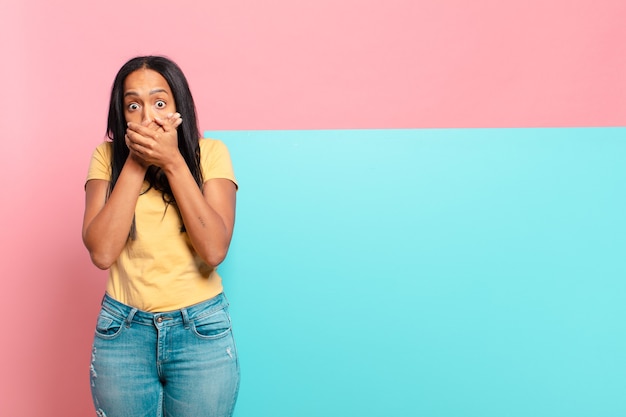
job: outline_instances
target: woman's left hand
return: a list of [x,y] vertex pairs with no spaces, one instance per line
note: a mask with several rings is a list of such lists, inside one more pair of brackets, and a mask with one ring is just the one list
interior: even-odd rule
[[135,158],[139,159],[145,166],[154,165],[162,168],[169,163],[173,162],[180,155],[178,147],[177,128],[182,123],[182,119],[179,113],[168,114],[167,119],[156,118],[152,121],[147,121],[140,124],[129,122],[125,137],[126,144]]

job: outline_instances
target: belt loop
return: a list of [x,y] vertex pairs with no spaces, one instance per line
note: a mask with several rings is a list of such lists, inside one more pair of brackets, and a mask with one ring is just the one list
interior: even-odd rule
[[128,328],[130,328],[132,320],[134,316],[138,310],[137,308],[133,308],[130,312],[125,320],[126,326]]
[[185,308],[182,309],[181,310],[180,309],[183,320],[185,330],[190,328],[190,322],[188,312],[189,311]]

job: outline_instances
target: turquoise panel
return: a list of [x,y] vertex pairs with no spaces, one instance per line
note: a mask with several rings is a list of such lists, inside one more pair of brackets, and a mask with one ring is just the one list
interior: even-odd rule
[[626,416],[626,263],[625,128],[592,128],[586,129],[370,130],[308,131],[208,131],[205,136],[222,139],[230,149],[240,186],[236,230],[228,259],[221,267],[231,308],[241,360],[242,382],[236,416],[306,417],[361,416],[493,417]]

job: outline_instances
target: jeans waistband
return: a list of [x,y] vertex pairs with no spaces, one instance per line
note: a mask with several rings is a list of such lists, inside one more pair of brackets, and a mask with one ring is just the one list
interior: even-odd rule
[[177,310],[153,313],[141,310],[122,303],[114,299],[105,293],[102,302],[102,308],[107,310],[111,314],[115,315],[124,320],[129,325],[132,323],[149,324],[153,324],[157,323],[165,325],[172,325],[183,324],[187,326],[190,320],[206,316],[225,308],[228,307],[228,301],[225,295],[221,293],[211,299]]

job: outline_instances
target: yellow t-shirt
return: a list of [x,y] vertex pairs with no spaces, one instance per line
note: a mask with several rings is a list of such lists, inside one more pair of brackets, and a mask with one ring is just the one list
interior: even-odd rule
[[[206,264],[195,252],[186,233],[181,231],[182,221],[175,206],[171,205],[166,208],[161,192],[151,189],[139,196],[135,211],[136,239],[127,241],[126,245],[116,262],[110,267],[107,285],[107,293],[116,300],[144,311],[157,312],[176,310],[211,298],[222,292],[222,283],[216,269]],[[204,181],[216,178],[224,178],[236,182],[228,149],[222,141],[210,139],[200,139],[201,167]],[[94,151],[86,180],[99,179],[111,181],[112,143],[103,141]],[[143,186],[148,189],[146,181]]]

